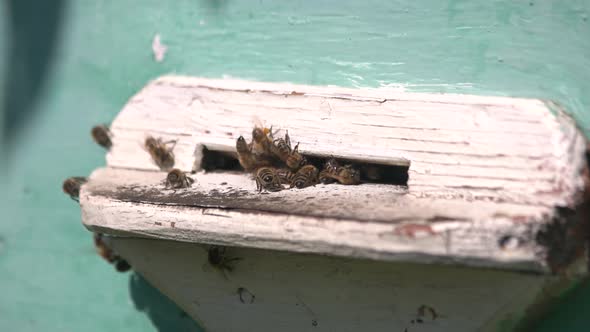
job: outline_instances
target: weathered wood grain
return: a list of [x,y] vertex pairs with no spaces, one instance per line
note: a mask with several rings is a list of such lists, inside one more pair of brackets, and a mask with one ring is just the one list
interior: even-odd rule
[[547,215],[554,212],[549,207],[479,200],[422,198],[414,194],[414,189],[390,185],[366,184],[357,186],[319,185],[301,190],[285,190],[277,193],[261,194],[256,191],[254,182],[248,174],[220,172],[194,174],[195,183],[192,188],[179,190],[165,190],[164,180],[167,173],[106,168],[95,171],[82,191],[80,199],[84,225],[95,231],[130,236],[139,236],[199,243],[214,243],[227,245],[398,261],[450,263],[538,271],[549,271],[545,260],[548,248],[537,242],[536,237],[549,221]]
[[537,100],[496,97],[485,97],[443,94],[426,94],[395,92],[383,89],[352,89],[226,80],[213,80],[188,77],[167,76],[157,79],[132,98],[113,123],[114,146],[107,158],[109,167],[154,170],[155,166],[141,146],[146,134],[179,141],[175,149],[176,166],[186,171],[199,169],[202,146],[221,151],[235,151],[235,141],[239,135],[249,136],[253,126],[258,123],[289,131],[293,141],[301,143],[300,151],[317,156],[332,156],[384,164],[410,165],[409,184],[420,196],[469,196],[474,199],[488,199],[544,206],[570,205],[583,185],[580,175],[583,165],[584,140],[571,120],[554,104]]
[[[366,90],[168,76],[153,81],[129,101],[112,125],[113,147],[107,157],[108,167],[95,172],[82,190],[81,201],[84,225],[93,230],[114,234],[193,242],[399,261],[449,263],[542,272],[561,271],[583,259],[583,243],[569,235],[584,221],[564,216],[579,203],[584,184],[585,141],[570,118],[556,104],[536,100],[437,94],[413,94],[380,89]],[[235,141],[239,135],[249,136],[254,124],[288,130],[293,142],[300,142],[301,151],[312,156],[331,156],[372,163],[409,166],[408,186],[366,183],[357,186],[319,185],[301,190],[285,190],[277,193],[259,194],[250,175],[238,172],[195,173],[193,189],[165,190],[163,182],[166,174],[159,171],[142,145],[147,134],[175,141],[176,167],[186,171],[199,171],[204,148],[235,153]]]

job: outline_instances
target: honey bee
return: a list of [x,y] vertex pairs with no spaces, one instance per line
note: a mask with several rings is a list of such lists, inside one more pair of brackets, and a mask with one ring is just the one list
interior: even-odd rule
[[276,172],[277,175],[281,184],[283,184],[290,185],[293,181],[294,178],[296,174],[290,170],[285,168],[281,168],[283,169],[277,169]]
[[323,183],[330,183],[330,179],[338,181],[340,184],[349,185],[354,185],[360,183],[360,172],[351,165],[340,166],[336,160],[332,158],[325,163],[324,169],[321,174],[320,177]]
[[307,164],[307,160],[306,159],[303,155],[298,152],[298,150],[299,142],[286,158],[285,162],[287,166],[288,167],[293,170],[297,170]]
[[226,254],[226,247],[218,246],[210,246],[208,250],[208,261],[210,265],[219,269],[222,271],[226,271],[231,272],[234,268],[233,263],[242,259],[243,258],[237,257],[228,257]]
[[79,196],[81,185],[82,185],[87,182],[87,178],[83,177],[70,177],[63,182],[62,189],[64,192],[70,196],[70,198],[78,202],[79,202]]
[[255,126],[252,132],[251,152],[257,156],[270,158],[272,154],[271,150],[272,142],[271,136],[272,138],[272,128],[266,128]]
[[287,131],[284,139],[280,138],[274,140],[271,133],[272,143],[270,147],[271,153],[279,159],[284,162],[286,162],[288,157],[291,153],[292,149],[291,148],[290,138]]
[[[175,140],[166,142],[163,142],[161,138],[155,138],[149,135],[145,140],[144,146],[151,156],[153,160],[156,164],[161,170],[168,170],[174,166],[175,160],[173,150],[175,146],[176,142]],[[168,144],[173,144],[169,148]]]
[[271,160],[263,157],[262,156],[258,156],[252,153],[252,145],[247,143],[243,136],[240,136],[236,142],[236,148],[240,165],[247,171],[251,171],[259,167],[268,166],[272,164]]
[[172,189],[189,188],[194,183],[194,179],[186,175],[185,173],[178,169],[172,169],[167,176],[165,185],[166,189]]
[[116,255],[114,253],[106,244],[103,240],[103,235],[100,233],[95,233],[94,232],[93,237],[95,248],[98,254],[105,260],[109,263],[114,263],[116,259]]
[[125,260],[121,258],[115,264],[115,269],[119,272],[126,272],[130,270],[131,269],[131,265]]
[[351,165],[346,165],[338,169],[337,175],[335,177],[338,181],[340,184],[349,185],[355,185],[360,183],[360,172],[355,168]]
[[336,180],[329,175],[337,173],[337,170],[340,166],[337,161],[333,158],[330,158],[324,165],[324,169],[320,172],[319,177],[319,181],[322,183],[327,184],[335,182]]
[[93,127],[91,131],[91,135],[94,141],[99,145],[107,149],[111,149],[112,143],[111,139],[112,135],[109,128],[105,125],[97,125]]
[[311,165],[305,165],[299,169],[295,175],[292,182],[290,186],[291,188],[295,187],[299,189],[314,185],[318,183],[318,170],[315,166]]
[[119,272],[124,272],[128,271],[131,267],[128,262],[119,256],[115,254],[113,250],[103,241],[103,235],[100,233],[94,233],[93,237],[95,248],[98,254],[106,261],[110,264],[115,264],[115,269]]
[[257,170],[255,178],[257,189],[260,193],[263,190],[274,192],[282,190],[283,188],[280,180],[275,169],[268,167],[262,167]]

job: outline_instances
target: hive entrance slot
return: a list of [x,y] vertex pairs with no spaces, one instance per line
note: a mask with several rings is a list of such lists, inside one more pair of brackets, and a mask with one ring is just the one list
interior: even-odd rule
[[238,171],[243,170],[239,163],[238,159],[236,154],[234,153],[223,151],[218,151],[210,149],[204,146],[202,151],[201,168],[207,172],[212,171]]
[[[409,166],[388,165],[335,158],[340,165],[351,165],[360,172],[361,183],[375,183],[406,186],[408,181],[408,174]],[[244,171],[237,158],[237,154],[232,152],[214,150],[203,146],[201,168],[207,172],[216,171]],[[306,155],[308,163],[312,164],[318,168],[318,170],[322,170],[326,161],[330,158],[312,156]]]
[[[361,183],[374,183],[407,186],[409,176],[408,175],[409,166],[391,165],[387,165],[360,161],[356,161],[345,159],[335,158],[340,165],[350,165],[359,170]],[[326,162],[329,158],[306,156],[309,162],[321,170]]]

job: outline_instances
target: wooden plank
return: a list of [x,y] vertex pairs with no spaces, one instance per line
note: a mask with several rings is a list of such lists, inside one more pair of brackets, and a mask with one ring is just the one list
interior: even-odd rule
[[[582,259],[581,244],[567,235],[582,222],[562,215],[564,207],[572,209],[579,203],[584,184],[585,141],[570,118],[555,104],[536,100],[439,94],[416,94],[378,89],[353,89],[168,76],[153,81],[129,101],[112,125],[113,147],[107,156],[107,168],[96,171],[82,190],[81,200],[84,224],[92,230],[116,234],[195,242],[398,261],[452,263],[543,272],[562,270]],[[287,130],[302,152],[312,156],[332,156],[370,163],[410,166],[408,186],[366,183],[357,186],[319,185],[301,190],[285,190],[277,193],[258,194],[250,175],[228,171],[194,174],[195,186],[184,190],[164,190],[165,173],[160,173],[141,144],[148,134],[177,142],[174,151],[177,167],[185,171],[199,171],[204,149],[235,153],[235,141],[240,134],[249,137],[254,124]],[[554,237],[565,241],[542,241]],[[562,222],[568,227],[551,227]]]
[[[242,248],[228,248],[227,255],[240,258],[232,272],[223,273],[208,264],[206,248],[201,245],[157,240],[113,238],[111,243],[117,252],[129,258],[133,267],[177,303],[207,331],[215,332],[226,331],[403,331],[413,332],[440,331],[496,331],[500,324],[507,330],[511,330],[524,317],[526,308],[549,292],[550,279],[539,275],[480,269],[468,269],[446,266],[390,263]],[[437,315],[434,319],[428,309],[422,316],[419,309],[423,306],[432,307]],[[244,288],[241,302],[238,288]]]
[[250,176],[242,173],[215,172],[194,174],[195,184],[192,188],[180,190],[165,190],[163,182],[167,173],[106,168],[95,171],[82,191],[80,199],[84,224],[92,230],[113,234],[138,236],[201,243],[215,243],[228,245],[399,261],[448,263],[539,271],[549,271],[545,260],[547,248],[537,242],[536,237],[546,224],[548,214],[553,214],[553,209],[545,206],[494,202],[475,198],[466,203],[465,199],[437,199],[417,197],[413,188],[374,184],[355,186],[319,185],[301,190],[289,190],[267,194],[258,193]]
[[410,165],[409,185],[416,188],[427,187],[448,194],[464,188],[472,189],[474,197],[512,198],[517,204],[569,205],[583,186],[580,174],[584,166],[583,153],[585,142],[572,121],[554,105],[531,99],[395,92],[385,89],[353,89],[306,86],[283,83],[267,83],[231,80],[215,80],[187,77],[167,76],[155,80],[132,98],[113,123],[114,145],[107,157],[107,166],[143,170],[157,170],[146,151],[140,148],[147,134],[179,141],[175,149],[176,167],[186,171],[199,170],[202,146],[222,151],[235,151],[235,141],[240,134],[248,137],[257,119],[267,126],[288,130],[293,140],[301,143],[300,151],[313,156],[332,156],[385,164]]

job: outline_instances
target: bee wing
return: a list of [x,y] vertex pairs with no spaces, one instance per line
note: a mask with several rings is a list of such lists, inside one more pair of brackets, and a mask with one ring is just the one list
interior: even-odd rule
[[257,115],[253,115],[252,120],[253,123],[255,127],[264,128],[263,122],[261,120]]

